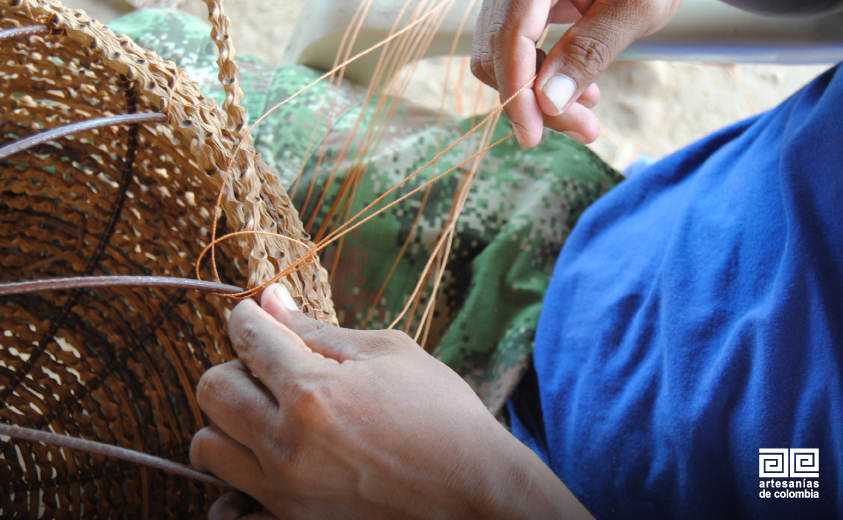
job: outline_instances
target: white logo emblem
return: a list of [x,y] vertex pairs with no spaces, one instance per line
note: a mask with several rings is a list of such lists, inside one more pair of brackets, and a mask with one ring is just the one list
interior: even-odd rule
[[819,478],[819,458],[818,449],[790,449],[790,478],[800,477],[807,478]]
[[759,452],[759,478],[819,478],[819,449],[783,449],[761,448]]

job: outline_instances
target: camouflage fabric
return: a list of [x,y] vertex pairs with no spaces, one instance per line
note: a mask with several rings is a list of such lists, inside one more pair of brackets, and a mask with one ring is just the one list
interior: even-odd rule
[[[462,214],[437,297],[433,321],[425,347],[464,377],[492,412],[498,414],[529,363],[542,300],[561,247],[583,209],[623,178],[585,147],[564,136],[546,130],[541,147],[525,151],[512,138],[488,152],[483,159]],[[383,124],[376,108],[379,98],[366,103],[364,88],[348,84],[326,98],[327,83],[323,81],[275,112],[254,131],[255,143],[265,162],[283,179],[289,191],[304,164],[304,175],[293,197],[306,223],[316,211],[310,231],[316,237],[342,181],[354,173],[360,176],[350,211],[352,215],[420,167],[471,128],[471,121],[446,116],[440,129],[440,114],[402,100],[373,153],[358,141],[367,127]],[[332,276],[333,296],[342,326],[360,327],[409,234],[421,204],[424,189],[346,236]],[[217,81],[216,56],[208,24],[175,11],[149,10],[130,14],[111,24],[112,28],[185,68],[191,79],[198,82],[206,94],[220,101],[225,98]],[[386,328],[398,315],[412,293],[447,218],[462,175],[458,170],[434,184],[405,253],[365,327]],[[321,75],[321,71],[286,64],[273,69],[247,57],[238,57],[245,96],[243,102],[253,120]],[[425,171],[389,196],[382,204],[392,201],[461,161],[476,148],[462,142]],[[311,181],[316,177],[314,194],[319,194],[333,171],[338,175],[321,204],[313,194],[302,211]],[[331,132],[326,132],[327,116],[316,126],[325,99],[334,107]],[[491,143],[510,133],[510,123],[503,118],[494,133]],[[412,318],[416,325],[432,292],[429,285]],[[334,246],[323,253],[323,263],[330,270],[338,250]],[[318,156],[323,142],[326,150],[325,160],[317,172]],[[342,158],[340,151],[351,136],[351,152]],[[307,152],[315,127],[317,139]]]

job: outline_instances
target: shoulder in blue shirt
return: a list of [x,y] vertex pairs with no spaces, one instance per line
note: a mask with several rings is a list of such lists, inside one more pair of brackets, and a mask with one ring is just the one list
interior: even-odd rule
[[[536,342],[534,366],[509,402],[514,434],[532,447],[597,518],[843,518],[843,74],[838,65],[772,111],[723,130],[659,162],[604,196],[583,215],[559,257],[545,301]],[[795,478],[761,477],[759,449],[818,449],[818,477],[803,479],[799,474],[813,474],[808,459],[796,457]],[[816,498],[774,498],[783,482],[805,485],[817,483]],[[760,497],[769,484],[770,498]]]

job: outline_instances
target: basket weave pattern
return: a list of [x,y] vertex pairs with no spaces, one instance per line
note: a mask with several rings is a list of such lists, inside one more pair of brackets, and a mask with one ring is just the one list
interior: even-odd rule
[[[29,10],[20,0],[0,0],[0,29],[48,21],[54,34],[11,39],[0,44],[0,145],[47,129],[96,117],[127,113],[167,112],[168,123],[98,129],[46,143],[0,161],[0,282],[98,274],[123,274],[191,277],[198,253],[210,240],[214,205],[233,152],[245,132],[247,116],[241,108],[227,20],[214,2],[209,6],[227,99],[221,109],[173,65],[76,11],[52,0],[31,2]],[[224,326],[231,301],[201,292],[120,288],[19,295],[0,299],[0,320],[5,334],[0,340],[0,421],[92,439],[184,462],[192,434],[206,424],[193,392],[205,369],[234,357]],[[61,448],[11,440],[0,442],[0,517],[63,518],[91,517],[202,518],[216,489],[131,464]],[[263,164],[247,138],[235,160],[223,196],[218,236],[235,230],[267,231],[308,241],[295,210],[275,176]],[[253,287],[264,283],[307,252],[306,248],[276,237],[248,234],[220,245],[217,264],[222,282]],[[283,279],[294,295],[301,295],[303,311],[325,321],[336,321],[325,271],[315,261]],[[206,266],[202,277],[212,278]]]

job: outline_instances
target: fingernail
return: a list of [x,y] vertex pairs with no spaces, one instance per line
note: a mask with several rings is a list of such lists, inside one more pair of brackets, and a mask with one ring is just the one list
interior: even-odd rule
[[523,130],[519,127],[513,123],[512,128],[519,145],[524,146],[523,136],[522,134]]
[[548,79],[548,80],[542,88],[542,90],[558,111],[557,115],[561,114],[568,104],[576,91],[576,85],[572,79],[562,74],[557,74]]
[[300,309],[286,287],[282,284],[276,284],[278,283],[270,285],[267,289],[272,291],[272,295],[276,297],[285,308],[294,311],[299,311]]
[[582,144],[585,144],[587,140],[586,137],[578,132],[574,131],[567,131],[563,132],[563,134],[569,137]]

